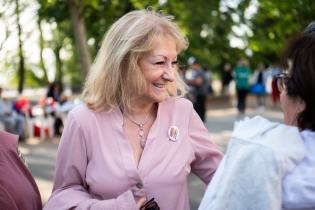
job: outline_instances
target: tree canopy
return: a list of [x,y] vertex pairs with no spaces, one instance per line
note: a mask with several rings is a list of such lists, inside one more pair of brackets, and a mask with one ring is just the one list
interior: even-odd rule
[[[308,23],[315,19],[315,2],[311,0],[289,0],[283,1],[261,0],[240,0],[236,1],[222,0],[196,0],[192,1],[184,0],[70,0],[31,0],[37,5],[34,16],[37,22],[38,40],[38,61],[29,61],[27,55],[31,47],[22,45],[27,41],[27,32],[23,30],[23,25],[18,29],[18,22],[22,21],[15,18],[19,15],[23,17],[23,11],[34,4],[23,1],[16,10],[17,0],[2,0],[7,8],[16,8],[9,11],[0,10],[0,15],[3,21],[0,43],[0,53],[5,54],[5,44],[10,36],[19,29],[20,47],[14,52],[7,53],[6,59],[1,63],[2,73],[7,70],[18,69],[17,73],[13,81],[19,81],[19,88],[23,87],[22,82],[29,86],[44,85],[53,80],[61,83],[66,82],[71,83],[72,87],[79,90],[99,47],[105,33],[113,22],[126,13],[135,9],[151,8],[174,16],[176,22],[189,41],[189,47],[179,58],[181,63],[186,64],[187,59],[191,56],[197,57],[205,67],[215,72],[219,72],[225,62],[230,62],[233,66],[240,57],[247,57],[250,61],[253,69],[260,61],[268,65],[277,61],[287,39],[303,29]],[[13,18],[17,27],[8,27],[7,22]],[[54,66],[45,56],[48,51],[53,58]],[[50,68],[54,68],[54,75],[49,77]],[[49,33],[44,30],[49,27]],[[20,58],[19,62],[16,57]]]

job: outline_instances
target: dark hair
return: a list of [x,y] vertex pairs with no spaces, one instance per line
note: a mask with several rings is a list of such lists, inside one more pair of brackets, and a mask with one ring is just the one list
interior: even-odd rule
[[315,131],[315,25],[313,21],[303,32],[299,34],[289,42],[283,56],[282,69],[289,69],[289,78],[286,83],[287,90],[287,94],[289,97],[301,99],[305,104],[305,109],[297,115],[297,122],[298,126],[301,130],[308,129]]

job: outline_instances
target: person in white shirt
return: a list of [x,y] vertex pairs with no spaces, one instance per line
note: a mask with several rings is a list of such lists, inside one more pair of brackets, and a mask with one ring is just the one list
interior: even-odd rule
[[235,128],[228,146],[227,152],[216,173],[208,187],[198,210],[267,210],[293,209],[298,210],[315,209],[315,181],[314,177],[315,171],[315,89],[315,22],[312,22],[305,30],[294,38],[288,45],[283,57],[282,72],[276,76],[278,88],[281,94],[280,99],[281,105],[284,115],[284,124],[271,122],[259,116],[239,122]]

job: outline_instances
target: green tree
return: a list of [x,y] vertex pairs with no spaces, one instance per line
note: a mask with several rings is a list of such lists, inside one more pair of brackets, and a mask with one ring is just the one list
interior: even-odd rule
[[18,92],[21,93],[22,93],[24,87],[25,75],[25,61],[23,49],[23,44],[21,36],[22,35],[22,31],[20,23],[20,5],[18,0],[15,0],[15,4],[16,8],[15,10],[16,14],[16,24],[18,32],[19,51],[18,56],[19,54],[19,58],[18,75]]
[[257,13],[250,19],[246,21],[245,14],[246,6],[240,7],[239,8],[243,17],[243,22],[251,28],[253,35],[248,38],[249,47],[253,52],[253,57],[252,59],[254,63],[262,62],[269,63],[275,62],[278,60],[282,50],[287,40],[302,30],[309,23],[315,19],[315,2],[311,0],[291,0],[281,1],[263,0],[259,0]]
[[90,54],[87,43],[86,33],[86,29],[84,19],[83,8],[84,10],[84,1],[82,0],[67,0],[67,3],[71,17],[72,25],[74,32],[75,42],[77,51],[79,55],[79,61],[81,65],[81,72],[84,78],[87,74],[89,70],[91,65],[91,61]]

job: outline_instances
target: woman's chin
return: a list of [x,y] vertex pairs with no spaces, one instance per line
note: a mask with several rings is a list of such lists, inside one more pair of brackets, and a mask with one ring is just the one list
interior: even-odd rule
[[154,89],[156,90],[152,91],[151,98],[156,102],[161,102],[165,100],[168,94],[167,93],[166,89],[164,88],[162,89]]
[[162,102],[166,99],[167,95],[165,92],[164,93],[156,94],[152,95],[151,98],[153,102],[157,102],[158,103]]

